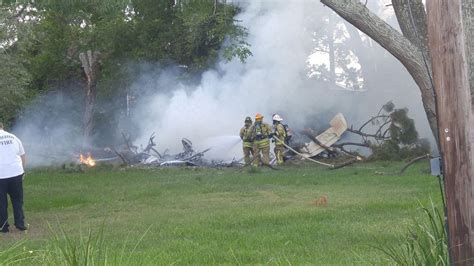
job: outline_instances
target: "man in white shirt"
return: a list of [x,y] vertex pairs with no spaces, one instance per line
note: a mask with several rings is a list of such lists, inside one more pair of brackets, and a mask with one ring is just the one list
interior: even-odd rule
[[14,135],[5,131],[4,130],[3,125],[0,121],[0,232],[6,233],[9,232],[8,213],[8,204],[7,195],[9,195],[11,200],[14,214],[14,223],[16,228],[22,231],[26,230],[27,228],[24,221],[23,204],[23,182],[24,168],[26,160],[25,152],[21,141]]

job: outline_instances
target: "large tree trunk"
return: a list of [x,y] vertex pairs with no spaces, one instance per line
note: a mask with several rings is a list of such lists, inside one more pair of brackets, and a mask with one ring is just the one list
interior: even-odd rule
[[[427,34],[426,13],[423,4],[421,0],[392,0],[392,4],[397,18],[398,23],[403,34],[410,42],[419,48],[421,52],[425,53],[426,59],[429,63],[430,58],[428,56],[428,38]],[[428,66],[431,68],[431,65]]]
[[335,60],[336,54],[334,44],[334,33],[332,30],[328,32],[328,41],[329,61],[329,81],[331,85],[331,86],[335,86],[336,82],[336,70],[335,72],[336,66],[336,58]]
[[321,2],[329,7],[347,21],[366,34],[397,58],[405,67],[413,78],[420,89],[423,104],[427,118],[435,139],[438,139],[438,132],[437,127],[435,102],[432,85],[428,74],[430,70],[426,68],[426,66],[423,60],[423,55],[419,48],[408,39],[377,16],[357,0],[321,0]]
[[473,112],[474,110],[474,0],[462,0],[463,19],[463,23],[464,29],[466,55],[468,63],[469,69],[469,80],[470,85],[471,97],[472,103],[471,101]]
[[456,265],[474,265],[474,259],[474,145],[469,138],[474,129],[471,101],[469,78],[470,72],[465,54],[468,50],[465,46],[462,19],[461,0],[431,0],[427,2],[428,16],[429,48],[433,64],[433,74],[437,96],[440,142],[443,159],[447,208],[450,253],[453,261]]
[[[424,9],[421,0],[392,0],[399,24],[404,36],[377,17],[357,0],[320,0],[354,26],[368,35],[398,59],[406,68],[412,76],[420,89],[425,110],[433,133],[440,144],[440,149],[444,155],[443,160],[445,176],[451,252],[456,263],[464,265],[474,265],[474,181],[474,124],[474,0],[426,0],[430,8],[430,17],[429,29],[430,35],[429,46],[427,40],[427,27]],[[439,133],[437,129],[435,101],[429,76],[433,72],[439,115]]]
[[86,54],[84,53],[80,53],[79,56],[86,77],[85,96],[85,109],[83,119],[83,148],[90,144],[90,138],[93,126],[92,122],[93,120],[93,114],[97,92],[97,82],[99,77],[100,67],[100,52],[93,52],[89,50]]
[[375,88],[378,84],[374,84],[373,80],[378,71],[376,63],[373,59],[374,55],[372,53],[368,53],[367,50],[372,48],[363,41],[360,34],[358,30],[348,23],[345,24],[348,33],[352,42],[354,46],[351,48],[357,56],[359,63],[361,66],[361,72],[364,80],[363,83],[364,88],[369,90]]

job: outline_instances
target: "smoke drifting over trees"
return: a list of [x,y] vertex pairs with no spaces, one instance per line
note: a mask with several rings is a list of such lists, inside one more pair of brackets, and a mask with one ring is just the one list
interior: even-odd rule
[[[205,61],[200,58],[188,63],[156,57],[152,60],[134,57],[118,58],[110,61],[110,68],[106,65],[98,84],[98,98],[96,106],[92,136],[94,147],[120,144],[122,131],[126,131],[137,138],[137,143],[145,144],[151,132],[155,132],[159,151],[168,148],[178,151],[181,147],[180,138],[185,137],[191,139],[199,148],[213,147],[213,156],[220,158],[240,157],[240,146],[229,151],[228,143],[234,140],[222,136],[236,136],[246,116],[254,116],[256,112],[263,113],[269,123],[272,113],[278,113],[295,129],[309,126],[319,129],[325,128],[331,117],[342,111],[350,125],[364,121],[390,99],[400,107],[408,107],[410,116],[414,117],[421,137],[432,137],[416,86],[406,71],[392,56],[342,20],[329,9],[316,1],[238,1],[230,3],[239,7],[240,11],[234,19],[249,31],[244,41],[249,44],[252,55],[243,64],[239,57],[228,61],[223,50],[216,50],[216,62],[211,56]],[[24,140],[30,150],[43,141],[39,136],[67,136],[60,149],[62,154],[81,142],[81,103],[80,89],[74,81],[55,85],[61,96],[51,93],[33,102],[31,106],[17,120],[15,130]],[[386,6],[372,6],[374,12],[391,14]],[[184,47],[171,45],[167,49],[175,54]],[[224,44],[230,43],[231,39],[223,39]],[[206,66],[198,70],[197,65]],[[190,30],[200,29],[197,25]],[[141,52],[146,53],[144,44]],[[122,46],[125,40],[118,40]],[[196,38],[187,41],[197,42]]]
[[[292,127],[299,128],[306,126],[325,128],[330,118],[338,112],[344,113],[350,122],[355,124],[371,115],[387,101],[392,100],[399,106],[410,108],[410,114],[415,117],[422,136],[430,136],[429,128],[424,130],[427,125],[416,86],[400,64],[382,49],[363,36],[356,40],[346,37],[337,39],[342,54],[354,54],[350,57],[340,59],[337,68],[343,63],[354,64],[364,62],[357,72],[358,78],[366,80],[366,84],[359,88],[360,92],[346,90],[336,86],[324,76],[309,77],[311,69],[307,67],[308,58],[319,44],[318,40],[326,38],[327,30],[321,27],[327,26],[330,17],[332,30],[339,27],[340,35],[348,34],[346,27],[354,34],[355,30],[346,24],[328,9],[312,1],[300,1],[296,4],[285,1],[250,1],[241,3],[242,12],[237,18],[249,31],[248,40],[253,54],[244,65],[237,61],[218,63],[215,68],[204,73],[198,84],[171,84],[173,89],[169,90],[169,73],[144,73],[138,80],[136,87],[148,84],[157,88],[167,88],[165,93],[159,93],[139,104],[140,108],[133,120],[145,122],[140,124],[141,132],[147,134],[154,131],[158,132],[157,143],[178,144],[177,137],[185,136],[198,142],[206,138],[224,135],[235,135],[247,115],[252,116],[257,112],[263,113],[269,122],[272,113],[280,113]],[[350,73],[344,73],[342,67],[338,79],[343,81],[350,78]],[[324,62],[316,67],[328,71],[330,67]],[[350,50],[350,46],[360,48]]]

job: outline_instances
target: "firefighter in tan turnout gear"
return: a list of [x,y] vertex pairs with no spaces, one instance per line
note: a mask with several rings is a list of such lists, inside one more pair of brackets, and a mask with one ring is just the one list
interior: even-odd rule
[[280,165],[284,163],[283,152],[284,154],[285,149],[284,145],[287,135],[286,131],[283,124],[281,123],[283,120],[278,114],[274,114],[272,118],[273,122],[273,132],[272,136],[275,143],[274,151],[276,158],[277,164]]
[[253,142],[251,139],[251,134],[250,129],[252,125],[252,121],[251,117],[246,117],[244,123],[244,127],[241,128],[240,133],[239,135],[243,142],[243,150],[245,166],[250,165],[254,156],[253,149]]
[[269,138],[271,133],[271,127],[267,124],[263,122],[263,115],[257,113],[255,117],[255,121],[250,129],[251,137],[249,138],[253,140],[254,150],[254,154],[253,152],[254,157],[252,165],[254,166],[258,166],[260,161],[264,165],[270,166],[269,165],[270,142]]

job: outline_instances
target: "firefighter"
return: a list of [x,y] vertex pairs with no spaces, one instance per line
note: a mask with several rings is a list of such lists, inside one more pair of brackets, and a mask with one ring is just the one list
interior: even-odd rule
[[244,127],[241,128],[240,133],[240,137],[243,142],[243,150],[245,166],[250,165],[254,156],[253,149],[253,142],[251,139],[250,129],[252,125],[252,121],[251,117],[246,117],[244,123]]
[[260,161],[264,165],[270,166],[269,162],[270,142],[269,138],[271,133],[271,127],[267,124],[263,122],[263,115],[257,113],[255,117],[255,121],[250,130],[251,135],[251,139],[253,140],[254,149],[253,153],[254,157],[252,165],[254,166],[258,166]]
[[278,114],[274,114],[272,118],[273,122],[273,132],[272,136],[275,143],[274,153],[275,153],[277,164],[281,165],[284,162],[283,155],[285,148],[283,144],[285,143],[287,135],[284,125],[281,123],[283,120]]

